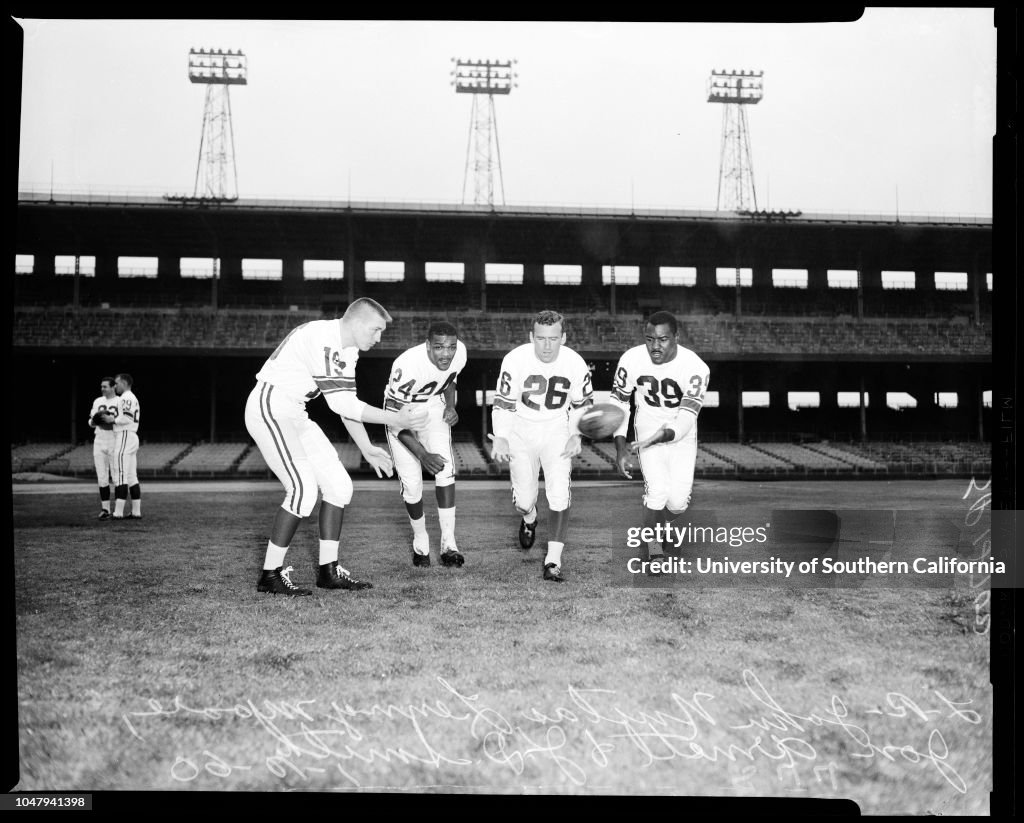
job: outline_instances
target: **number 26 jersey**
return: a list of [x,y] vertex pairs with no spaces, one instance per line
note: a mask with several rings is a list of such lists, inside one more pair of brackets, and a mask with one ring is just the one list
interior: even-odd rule
[[[494,401],[494,410],[513,412],[516,417],[532,422],[567,419],[570,407],[578,408],[592,397],[591,377],[588,365],[578,353],[563,345],[555,361],[545,364],[537,358],[531,342],[510,351],[502,361]],[[495,435],[499,434],[497,421],[495,421]]]
[[[710,376],[709,368],[699,356],[690,350],[678,345],[676,355],[670,362],[657,364],[652,361],[645,345],[640,345],[626,351],[619,360],[613,382],[612,399],[624,405],[627,411],[631,394],[635,393],[636,412],[634,424],[637,438],[642,440],[650,436],[662,425],[671,425],[682,411],[698,415],[702,407]],[[629,414],[616,434],[625,435]],[[687,437],[696,437],[695,426]]]

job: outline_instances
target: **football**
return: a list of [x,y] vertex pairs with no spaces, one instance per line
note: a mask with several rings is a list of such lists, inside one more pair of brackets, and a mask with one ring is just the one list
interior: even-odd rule
[[620,426],[625,416],[623,410],[618,406],[612,403],[598,403],[587,409],[578,421],[578,429],[581,434],[593,440],[598,440],[610,437]]

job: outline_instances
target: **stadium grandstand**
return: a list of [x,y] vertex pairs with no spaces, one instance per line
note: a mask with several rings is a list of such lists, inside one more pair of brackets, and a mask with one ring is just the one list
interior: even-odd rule
[[[392,358],[422,339],[431,320],[447,319],[457,326],[470,354],[459,384],[455,455],[460,476],[496,476],[508,471],[490,458],[488,403],[504,353],[528,340],[532,313],[552,307],[566,315],[567,342],[590,362],[596,391],[608,391],[619,355],[642,341],[644,318],[657,309],[670,310],[680,319],[679,340],[709,363],[712,381],[701,419],[697,475],[755,477],[965,476],[991,468],[992,312],[992,220],[927,216],[854,215],[250,200],[212,203],[155,197],[19,194],[12,337],[16,380],[45,383],[55,402],[18,422],[12,434],[12,471],[91,476],[91,433],[84,421],[100,377],[123,370],[133,374],[141,408],[139,468],[141,477],[270,477],[244,428],[243,406],[260,364],[291,329],[307,320],[338,316],[355,297],[372,296],[394,315],[379,346],[362,356],[358,373],[360,397],[379,404]],[[342,460],[353,474],[373,473],[321,399],[310,402],[310,413],[335,441]],[[615,477],[613,445],[589,442],[575,462],[576,476]]]

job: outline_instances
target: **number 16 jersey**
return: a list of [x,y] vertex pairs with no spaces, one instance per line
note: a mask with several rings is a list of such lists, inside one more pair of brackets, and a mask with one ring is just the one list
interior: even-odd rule
[[[613,384],[612,399],[626,406],[627,416],[616,435],[625,435],[628,423],[629,396],[635,392],[636,413],[634,423],[637,439],[642,440],[653,434],[662,425],[671,425],[683,411],[698,416],[702,407],[709,380],[709,368],[699,356],[690,350],[678,345],[676,356],[667,363],[657,364],[652,361],[645,345],[640,345],[626,351],[618,361]],[[695,426],[686,437],[696,439]]]

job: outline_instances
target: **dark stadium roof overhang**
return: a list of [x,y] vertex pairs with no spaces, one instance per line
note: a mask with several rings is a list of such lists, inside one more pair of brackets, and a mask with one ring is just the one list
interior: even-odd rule
[[20,254],[69,254],[156,257],[232,257],[283,259],[339,259],[453,261],[643,265],[682,265],[859,268],[863,266],[960,271],[992,271],[992,222],[989,218],[920,216],[815,214],[765,212],[746,214],[704,211],[567,207],[494,206],[242,199],[226,202],[144,196],[20,193],[18,202],[16,252]]

